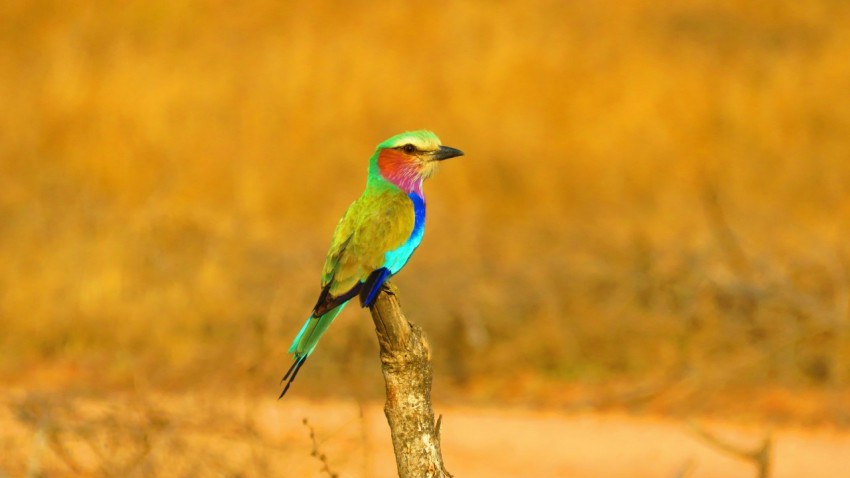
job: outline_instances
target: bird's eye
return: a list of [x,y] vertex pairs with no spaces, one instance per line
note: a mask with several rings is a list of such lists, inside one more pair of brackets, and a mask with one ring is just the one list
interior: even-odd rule
[[414,153],[416,150],[416,148],[411,144],[407,144],[403,146],[402,149],[405,153],[410,154]]

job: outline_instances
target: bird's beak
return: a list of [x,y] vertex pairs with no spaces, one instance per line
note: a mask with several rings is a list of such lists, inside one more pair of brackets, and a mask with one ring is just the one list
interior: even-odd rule
[[446,146],[440,146],[438,150],[437,150],[432,153],[432,160],[440,161],[455,157],[461,156],[464,154],[461,150],[454,148]]

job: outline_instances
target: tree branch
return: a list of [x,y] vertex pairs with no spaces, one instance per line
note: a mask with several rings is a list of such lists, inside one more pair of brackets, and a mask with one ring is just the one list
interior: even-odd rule
[[445,470],[441,454],[439,433],[430,399],[432,376],[430,347],[421,328],[407,321],[402,312],[397,299],[397,289],[387,282],[382,288],[375,302],[370,308],[379,342],[382,370],[386,384],[386,395],[385,414],[389,423],[398,470],[399,478],[452,478],[450,474]]

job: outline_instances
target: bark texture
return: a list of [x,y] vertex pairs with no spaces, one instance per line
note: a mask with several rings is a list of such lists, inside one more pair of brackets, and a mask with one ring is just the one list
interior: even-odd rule
[[383,286],[376,300],[370,309],[379,341],[382,370],[386,384],[386,397],[385,412],[390,428],[398,470],[399,478],[448,478],[452,476],[445,470],[441,454],[439,430],[439,421],[435,422],[430,396],[432,373],[430,348],[421,328],[407,321],[402,312],[397,299],[397,289],[388,283]]

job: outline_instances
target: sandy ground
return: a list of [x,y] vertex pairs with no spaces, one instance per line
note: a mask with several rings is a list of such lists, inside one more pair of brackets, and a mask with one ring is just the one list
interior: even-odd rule
[[[72,396],[21,390],[3,392],[0,414],[0,476],[265,476],[298,477],[396,477],[388,428],[380,405],[337,401],[310,401],[289,397],[284,401],[215,396],[157,395]],[[572,477],[755,477],[754,464],[732,457],[705,443],[681,420],[595,413],[568,414],[559,412],[496,408],[477,409],[436,405],[443,418],[443,453],[447,468],[457,478]],[[775,478],[842,476],[850,462],[850,430],[783,427],[772,430],[771,476]],[[701,427],[735,443],[753,448],[765,437],[766,429],[700,420]]]

